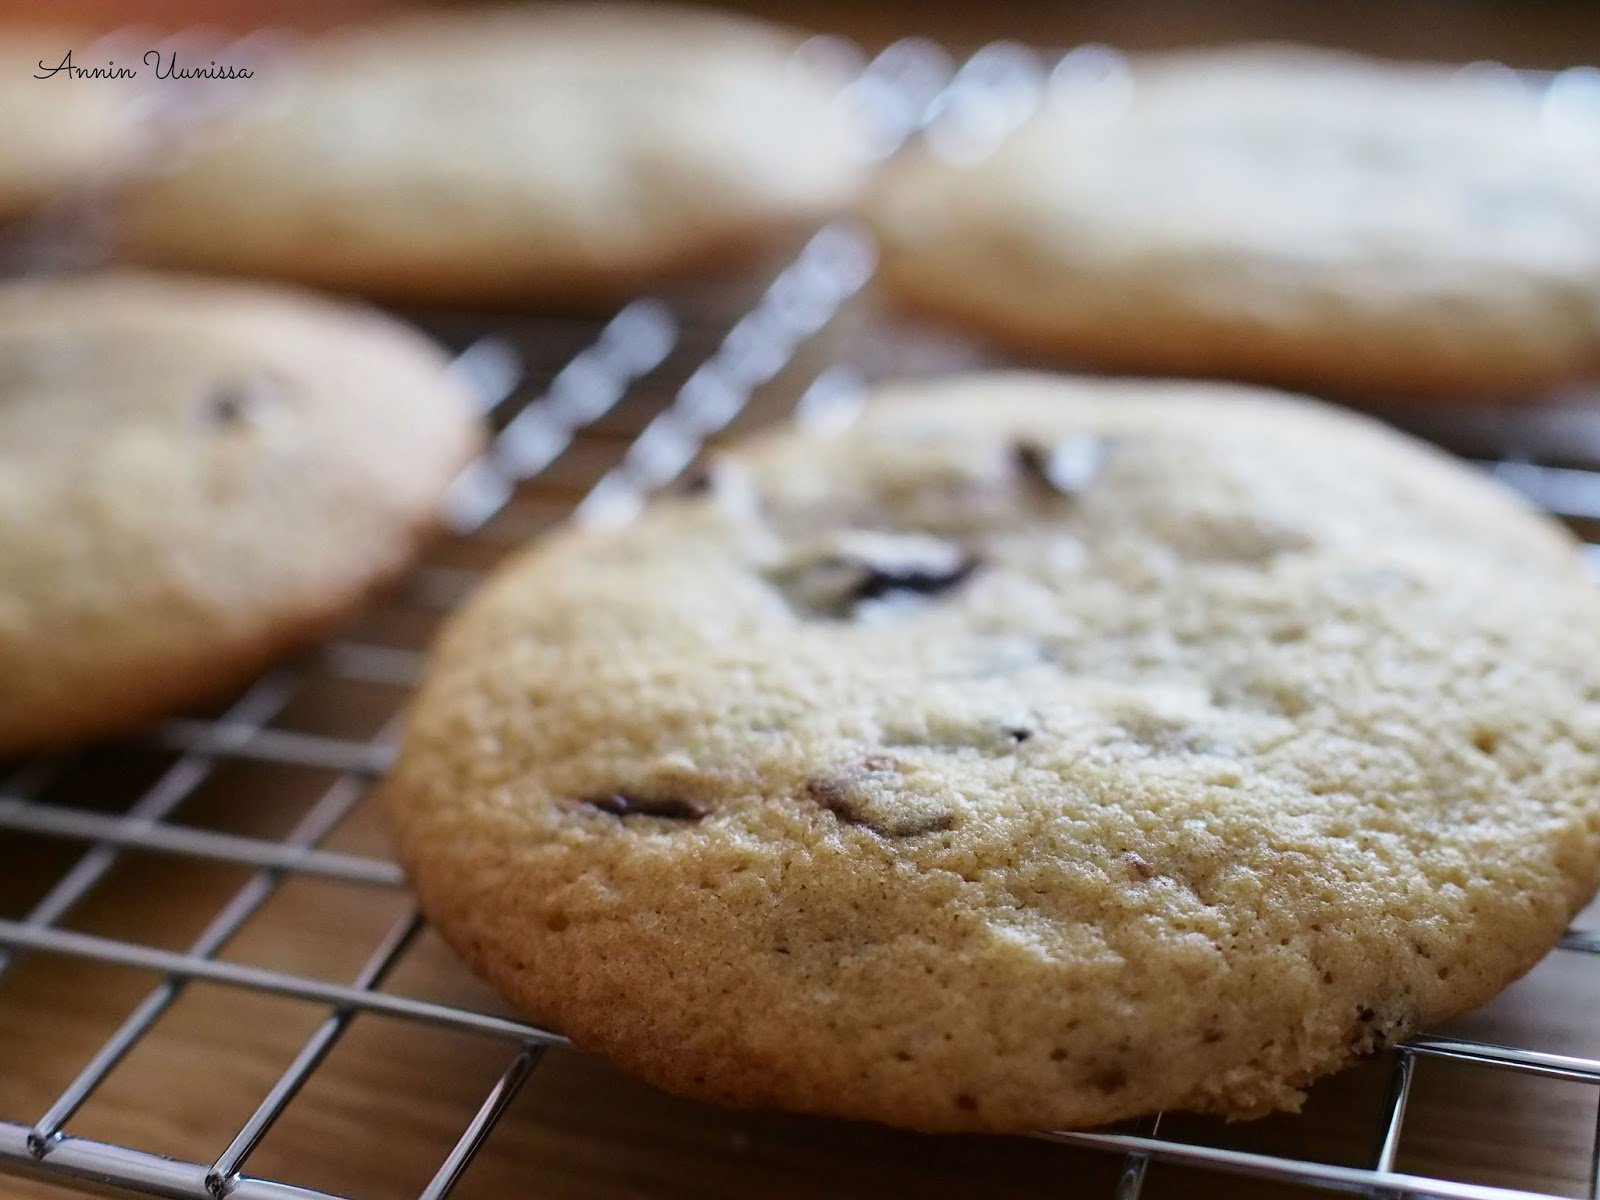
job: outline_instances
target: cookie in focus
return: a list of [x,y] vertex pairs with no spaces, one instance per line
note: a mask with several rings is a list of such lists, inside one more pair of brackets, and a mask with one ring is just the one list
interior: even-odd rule
[[832,437],[788,431],[743,443],[715,461],[707,490],[657,501],[631,526],[559,532],[510,562],[448,626],[432,657],[386,797],[402,858],[430,919],[470,964],[524,1011],[660,1086],[697,1097],[952,1131],[1082,1127],[1175,1107],[1246,1117],[1298,1106],[1307,1084],[1362,1055],[1483,1002],[1540,958],[1595,887],[1600,858],[1600,599],[1564,530],[1497,485],[1378,423],[1301,399],[1234,386],[991,375],[886,388],[854,430]]

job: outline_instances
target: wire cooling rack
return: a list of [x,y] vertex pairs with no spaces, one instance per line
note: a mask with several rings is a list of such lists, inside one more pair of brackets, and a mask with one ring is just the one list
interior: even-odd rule
[[[448,504],[453,535],[391,596],[314,654],[270,672],[217,712],[161,722],[125,744],[15,765],[0,780],[0,1168],[73,1185],[200,1200],[452,1194],[651,1195],[1039,1195],[1193,1195],[1208,1178],[1217,1195],[1271,1195],[1308,1188],[1387,1196],[1475,1198],[1600,1193],[1596,1122],[1600,1067],[1600,928],[1575,928],[1536,971],[1456,1036],[1420,1036],[1315,1088],[1306,1114],[1232,1126],[1174,1114],[1112,1130],[1011,1139],[935,1138],[782,1116],[727,1112],[659,1096],[571,1053],[558,1035],[509,1016],[432,942],[377,831],[371,787],[392,757],[397,715],[434,625],[506,551],[558,519],[621,520],[730,428],[788,418],[818,424],[849,422],[868,376],[949,366],[967,352],[878,322],[854,300],[873,272],[873,246],[862,230],[838,222],[819,231],[749,304],[737,287],[632,303],[604,322],[409,313],[453,347],[496,432],[490,450],[455,483]],[[1020,46],[990,45],[957,67],[935,45],[908,40],[867,63],[848,94],[886,152],[919,130],[961,148],[1002,137],[1026,115],[1047,66]],[[1475,460],[1592,537],[1600,530],[1600,417],[1584,406],[1392,406],[1382,414]],[[1069,54],[1060,70],[1115,70],[1108,51]]]

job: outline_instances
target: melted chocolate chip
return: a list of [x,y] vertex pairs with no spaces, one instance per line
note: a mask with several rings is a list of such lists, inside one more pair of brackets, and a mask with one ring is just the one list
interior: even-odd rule
[[895,594],[933,595],[955,587],[975,571],[979,563],[974,556],[965,553],[948,567],[894,566],[863,564],[863,575],[850,594],[851,603],[860,603]]
[[1129,1082],[1128,1072],[1120,1066],[1114,1065],[1108,1065],[1095,1073],[1089,1081],[1096,1089],[1108,1095],[1121,1090],[1127,1086]]
[[[799,547],[789,561],[771,569],[769,577],[781,589],[793,610],[802,616],[848,619],[865,617],[864,608],[875,601],[934,597],[957,586],[978,567],[978,559],[959,545],[948,540],[924,534],[852,529],[838,532],[809,545]],[[887,609],[871,613],[874,620],[885,615]]]
[[698,803],[678,797],[664,796],[644,796],[623,792],[615,792],[609,794],[585,798],[580,802],[617,817],[644,816],[683,821],[698,821],[707,816],[709,810]]
[[1013,459],[1019,471],[1039,481],[1048,482],[1044,477],[1049,454],[1036,443],[1020,442],[1013,447]]
[[1035,443],[1021,442],[1013,448],[1013,457],[1019,471],[1031,480],[1064,496],[1078,496],[1094,481],[1103,467],[1106,447],[1104,438],[1097,434],[1084,432],[1072,435],[1049,447],[1042,447]]
[[827,778],[815,778],[808,781],[805,786],[807,796],[818,804],[844,821],[851,824],[867,824],[866,819],[850,801],[847,785],[839,780]]
[[701,495],[712,490],[715,479],[715,465],[709,462],[699,462],[690,467],[679,480],[678,489],[683,495]]
[[204,398],[204,410],[208,419],[220,428],[233,428],[253,419],[268,405],[280,398],[281,390],[278,384],[266,376],[257,375],[218,381]]
[[901,838],[946,831],[954,825],[954,814],[949,812],[924,812],[884,813],[877,810],[857,787],[856,776],[887,771],[892,764],[879,756],[867,757],[848,777],[820,777],[809,780],[805,786],[806,795],[845,824],[862,827],[885,838]]

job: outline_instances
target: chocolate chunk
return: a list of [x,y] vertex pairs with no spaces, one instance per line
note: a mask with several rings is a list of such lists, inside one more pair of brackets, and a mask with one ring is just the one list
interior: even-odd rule
[[1035,483],[1041,484],[1064,496],[1075,496],[1084,492],[1099,474],[1104,464],[1106,449],[1105,439],[1097,434],[1085,432],[1068,436],[1049,448],[1026,442],[1018,443],[1013,452],[1018,469]]
[[1035,443],[1020,442],[1013,449],[1013,457],[1019,471],[1039,482],[1047,482],[1046,473],[1049,456],[1048,452]]
[[691,466],[681,477],[678,484],[678,490],[685,495],[700,495],[712,490],[715,480],[716,466],[714,462],[702,461]]
[[784,592],[792,607],[803,616],[842,619],[862,616],[862,606],[889,598],[931,597],[956,587],[978,567],[978,560],[956,543],[930,535],[847,529],[798,550],[790,560],[772,571],[771,578]]
[[848,824],[869,824],[858,808],[851,803],[847,786],[843,781],[826,778],[817,778],[806,782],[805,789],[808,797]]
[[1101,1092],[1109,1095],[1125,1088],[1130,1081],[1127,1071],[1119,1065],[1107,1065],[1096,1072],[1089,1080],[1090,1084]]
[[859,603],[898,593],[930,595],[953,588],[969,576],[978,566],[977,559],[969,554],[963,554],[947,566],[884,565],[868,563],[861,564],[864,573],[851,592],[850,600]]
[[281,385],[264,374],[218,381],[207,394],[204,400],[204,408],[207,418],[220,428],[233,428],[258,416],[263,409],[280,398],[282,394]]
[[839,776],[814,778],[805,784],[806,796],[846,824],[863,827],[885,838],[901,838],[946,831],[954,825],[954,813],[929,809],[912,803],[902,808],[892,801],[874,797],[862,786],[870,776],[892,772],[892,762],[879,756],[871,756]]
[[609,794],[585,798],[580,802],[617,817],[644,816],[683,821],[698,821],[707,816],[709,811],[705,806],[680,797],[664,796],[644,796],[623,792],[615,792]]

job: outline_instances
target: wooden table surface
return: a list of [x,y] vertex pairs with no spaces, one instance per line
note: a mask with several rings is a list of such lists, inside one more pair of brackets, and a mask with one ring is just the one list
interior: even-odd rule
[[[662,1095],[574,1052],[551,1052],[461,1182],[459,1197],[934,1197],[1111,1196],[1123,1163],[1116,1157],[1022,1139],[929,1137],[857,1124],[719,1109]],[[1533,67],[1600,57],[1600,6],[1463,3],[1335,4],[1017,3],[994,7],[810,0],[801,8],[759,0],[747,6],[874,43],[918,31],[961,45],[1006,35],[1060,46],[1093,39],[1133,47],[1284,35],[1394,53],[1461,59],[1495,56]],[[249,1173],[375,1200],[416,1194],[514,1053],[508,1043],[361,1015],[247,1164]],[[68,1125],[69,1132],[199,1162],[218,1154],[326,1012],[312,1005],[193,983]],[[1581,1085],[1423,1061],[1397,1165],[1400,1170],[1576,1195],[1586,1188],[1596,1124],[1595,1091]],[[36,954],[21,957],[0,984],[0,1119],[34,1120],[158,979],[146,973]],[[222,958],[347,982],[408,903],[397,888],[297,878],[284,882],[221,954]],[[129,854],[68,920],[71,928],[180,951],[250,876],[246,869]],[[1389,1065],[1382,1057],[1318,1085],[1304,1115],[1233,1125],[1209,1119],[1169,1117],[1163,1136],[1351,1165],[1370,1166]],[[1600,956],[1558,951],[1486,1009],[1451,1025],[1462,1036],[1582,1056],[1600,1053]],[[560,515],[664,400],[687,359],[576,443],[545,479],[494,522],[488,540],[441,545],[433,562],[477,569]],[[276,839],[336,781],[326,771],[220,762],[173,818],[208,829]],[[342,681],[313,668],[274,721],[275,727],[362,739],[376,735],[405,697],[400,687]],[[137,740],[86,756],[47,791],[52,803],[117,812],[174,757]],[[19,917],[84,849],[77,843],[0,834],[0,916]],[[426,933],[384,986],[399,993],[500,1011],[496,1001]],[[347,631],[355,640],[421,648],[438,618],[434,604],[404,587]],[[1147,1177],[1146,1197],[1260,1197],[1308,1193],[1157,1164]],[[324,844],[353,854],[388,854],[375,806],[364,798]],[[884,321],[867,306],[848,318],[820,357],[878,344]],[[579,327],[535,346],[533,374],[554,369],[580,342]],[[62,1197],[62,1188],[0,1175],[0,1197]],[[919,345],[929,361],[962,360],[970,350],[947,339]],[[745,422],[769,420],[783,407],[783,380]]]

